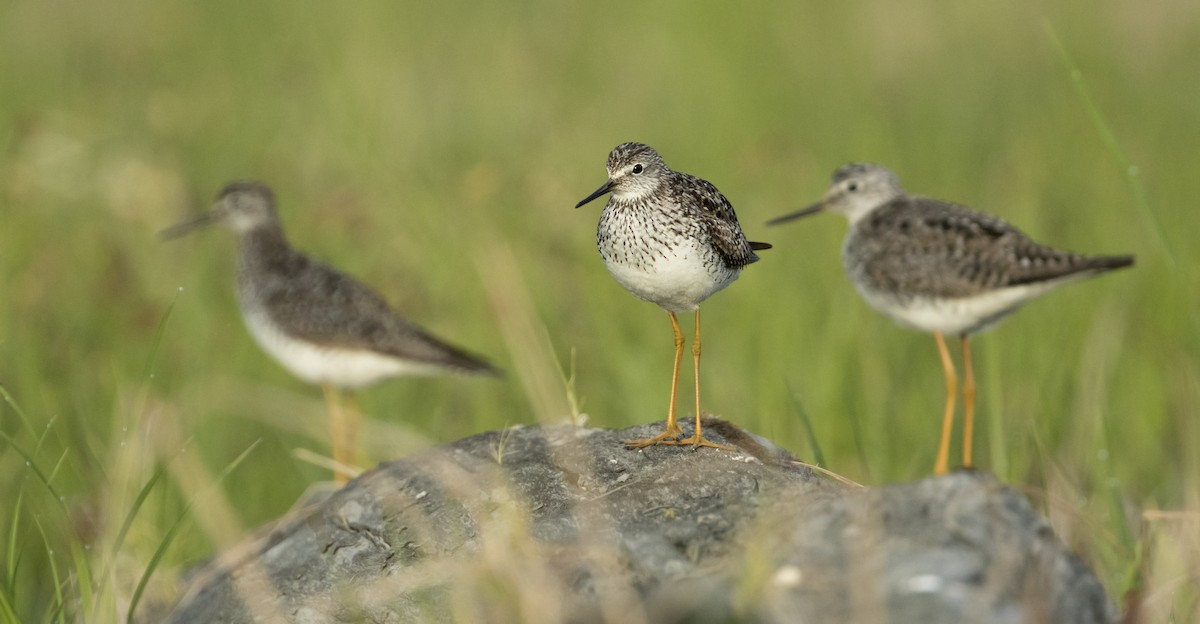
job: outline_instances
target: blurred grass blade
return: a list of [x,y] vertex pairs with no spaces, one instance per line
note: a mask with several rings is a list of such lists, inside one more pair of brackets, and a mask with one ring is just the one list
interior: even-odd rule
[[19,622],[13,603],[12,605],[11,597],[8,592],[0,592],[0,621],[7,622]]
[[75,570],[78,595],[73,597],[77,604],[78,613],[88,612],[93,603],[95,594],[94,587],[94,580],[92,576],[90,563],[87,553],[79,540],[71,539],[69,543],[71,557]]
[[1149,549],[1150,531],[1144,530],[1136,545],[1134,553],[1127,567],[1121,590],[1121,597],[1124,603],[1122,610],[1125,615],[1123,621],[1140,622],[1145,585],[1145,578],[1144,573],[1146,553]]
[[1013,460],[1010,456],[1009,442],[1015,431],[1014,423],[1009,420],[1013,417],[1008,412],[1005,399],[1008,395],[999,371],[1004,367],[999,357],[1000,349],[984,349],[986,386],[989,390],[986,394],[986,412],[982,415],[987,425],[990,468],[992,473],[1006,481],[1014,479],[1012,471]]
[[8,405],[12,408],[23,425],[33,438],[37,438],[36,431],[32,426],[27,415],[24,411],[17,403],[4,385],[0,383],[0,394]]
[[1138,168],[1131,163],[1084,81],[1083,74],[1050,23],[1045,22],[1045,29],[1070,77],[1073,86],[1108,151],[1122,171],[1134,196],[1135,202],[1158,247],[1171,266],[1175,267],[1176,261],[1164,236],[1162,226],[1156,214],[1151,208],[1145,187],[1140,177]]
[[153,488],[165,473],[164,467],[160,464],[152,476],[143,486],[139,492],[131,508],[128,512],[111,546],[103,573],[97,578],[103,580],[108,578],[109,571],[119,552],[137,514],[148,497]]
[[[571,422],[577,426],[584,426],[587,422],[583,419],[582,402],[577,393],[576,357],[577,353],[575,347],[570,348],[569,370],[564,370],[560,367],[560,377],[565,391],[570,413]],[[549,332],[543,327],[547,343],[551,342]],[[506,421],[505,427],[509,426]]]
[[24,489],[19,489],[13,508],[9,536],[7,542],[7,555],[5,559],[7,585],[4,594],[9,595],[15,595],[16,581],[22,551],[17,548],[20,520],[20,515],[24,500]]
[[151,350],[144,367],[140,379],[144,382],[148,380],[158,356],[165,332],[166,326],[178,301],[183,289],[181,287],[176,290],[175,296],[165,310],[156,327],[155,334],[151,346]]
[[[54,585],[55,607],[57,618],[60,622],[65,622],[63,611],[65,604],[63,593],[64,581],[60,577],[53,547],[50,543],[48,536],[40,520],[36,516],[33,516],[34,523],[38,531],[42,538],[43,544],[46,550],[48,560]],[[47,621],[54,618],[48,617]]]
[[810,447],[814,455],[815,464],[822,467],[826,466],[825,458],[816,435],[811,419],[800,397],[799,392],[795,390],[791,383],[785,380],[789,390],[789,395],[803,424]]
[[[207,493],[208,489],[192,498],[165,534],[163,538],[140,579],[130,600],[127,616],[127,623],[133,624],[136,610],[146,586],[150,578],[188,517],[197,500]],[[260,444],[263,439],[258,439],[237,457],[219,473],[209,489],[214,488],[224,481]]]
[[38,479],[50,493],[55,500],[66,512],[64,500],[58,493],[51,484],[49,478],[43,473],[34,460],[32,456],[28,453],[10,437],[7,433],[0,431],[0,438],[8,442],[11,447],[26,460],[26,467],[30,468]]
[[1135,536],[1124,508],[1124,503],[1118,479],[1112,475],[1106,461],[1100,472],[1103,476],[1108,496],[1109,505],[1119,542],[1125,549],[1126,557],[1138,552],[1138,541]]
[[69,449],[64,449],[58,460],[55,464],[54,467],[47,476],[47,481],[53,481],[61,468],[62,468],[69,453]]

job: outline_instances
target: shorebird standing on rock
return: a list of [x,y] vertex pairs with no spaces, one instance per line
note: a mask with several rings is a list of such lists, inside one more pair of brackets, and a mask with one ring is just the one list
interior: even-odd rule
[[[745,266],[760,259],[753,251],[771,248],[769,244],[747,241],[731,204],[711,183],[693,176],[671,170],[656,151],[645,144],[629,142],[616,146],[607,159],[608,181],[576,205],[576,209],[605,194],[611,194],[598,222],[597,247],[610,273],[625,288],[640,299],[655,303],[667,311],[674,332],[675,350],[669,411],[664,432],[651,438],[625,441],[633,449],[659,444],[704,446],[727,450],[735,449],[704,439],[701,427],[699,365],[701,349],[699,304],[734,281]],[[676,402],[684,339],[676,313],[695,311],[695,331],[692,343],[696,407],[695,434],[686,438],[676,418]]]

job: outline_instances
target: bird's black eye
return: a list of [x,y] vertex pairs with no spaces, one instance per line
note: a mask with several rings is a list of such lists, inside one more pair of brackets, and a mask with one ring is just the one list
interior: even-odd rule
[[847,185],[847,190],[851,192],[855,192],[859,189],[859,185],[855,182],[852,182]]
[[632,169],[632,173],[635,174],[640,174],[643,170],[643,165],[641,164],[635,164]]

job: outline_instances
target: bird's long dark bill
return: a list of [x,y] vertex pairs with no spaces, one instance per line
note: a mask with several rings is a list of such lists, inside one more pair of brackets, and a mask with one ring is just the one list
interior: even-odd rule
[[781,216],[768,221],[766,225],[775,225],[815,214],[821,211],[824,207],[824,203],[816,203],[798,211]]
[[607,180],[601,187],[581,201],[577,203],[575,207],[578,208],[609,192],[613,184],[612,180]]
[[183,236],[200,227],[208,225],[214,221],[213,213],[205,213],[195,219],[183,222],[162,230],[159,234],[160,240],[172,240]]

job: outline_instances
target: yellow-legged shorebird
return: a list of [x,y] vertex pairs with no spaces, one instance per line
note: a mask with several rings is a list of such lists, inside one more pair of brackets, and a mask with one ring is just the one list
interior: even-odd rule
[[[348,275],[306,256],[290,247],[276,212],[274,195],[266,185],[253,181],[238,181],[225,186],[211,210],[196,219],[172,227],[161,233],[165,239],[181,236],[204,224],[223,223],[240,237],[236,279],[238,300],[248,330],[267,353],[296,376],[323,388],[330,415],[333,458],[339,466],[353,465],[359,416],[350,392],[348,414],[341,409],[340,391],[351,391],[394,377],[440,374],[450,372],[494,374],[498,371],[486,361],[438,339],[402,318],[373,290]],[[334,471],[339,482],[347,479],[344,472]]]
[[972,466],[975,387],[968,337],[1017,310],[1023,304],[1064,284],[1134,264],[1133,256],[1086,256],[1041,245],[1000,219],[952,203],[906,194],[892,171],[874,164],[849,164],[835,171],[830,189],[819,203],[768,222],[773,225],[826,210],[847,216],[850,226],[841,254],[845,270],[863,299],[872,307],[905,326],[935,335],[944,371],[947,390],[935,474],[946,474],[957,391],[957,376],[943,334],[960,335],[965,379],[962,388],[964,403],[963,465]]
[[[623,143],[610,152],[607,162],[608,179],[601,187],[576,205],[576,209],[607,193],[612,193],[598,222],[597,247],[609,271],[620,284],[638,298],[655,303],[667,311],[674,332],[675,350],[670,402],[665,430],[653,438],[626,441],[633,449],[659,444],[706,446],[727,450],[733,449],[704,439],[701,428],[699,364],[701,352],[699,304],[734,281],[745,266],[760,259],[753,251],[770,248],[770,244],[747,241],[730,203],[711,183],[696,177],[671,170],[655,150],[641,143]],[[676,313],[695,311],[695,331],[692,344],[694,367],[696,422],[693,436],[681,439],[685,432],[676,419],[676,402],[684,339]]]

